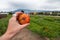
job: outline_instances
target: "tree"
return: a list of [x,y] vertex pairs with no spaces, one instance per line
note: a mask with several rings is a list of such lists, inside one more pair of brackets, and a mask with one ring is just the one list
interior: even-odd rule
[[10,16],[11,15],[14,14],[12,12],[8,12]]

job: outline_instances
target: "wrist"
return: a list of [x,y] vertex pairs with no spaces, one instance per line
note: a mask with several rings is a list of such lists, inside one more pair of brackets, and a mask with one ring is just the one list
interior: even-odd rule
[[11,37],[8,35],[5,34],[1,36],[0,40],[10,40]]
[[13,36],[14,35],[11,35],[7,33],[5,33],[5,34],[1,36],[1,40],[11,40]]

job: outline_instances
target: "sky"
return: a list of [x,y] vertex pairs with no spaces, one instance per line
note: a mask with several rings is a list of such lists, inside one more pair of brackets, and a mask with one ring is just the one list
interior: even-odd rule
[[24,9],[37,10],[56,10],[60,11],[60,0],[0,0],[0,11],[13,11],[17,9]]

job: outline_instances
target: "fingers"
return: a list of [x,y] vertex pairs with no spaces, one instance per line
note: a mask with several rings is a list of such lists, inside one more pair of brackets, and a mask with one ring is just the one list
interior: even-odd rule
[[17,17],[19,14],[22,14],[22,12],[16,12],[17,13],[15,13]]
[[22,13],[23,12],[17,12],[11,16],[15,17],[19,16],[18,15]]
[[16,12],[16,13],[12,15],[11,19],[16,20],[19,14],[22,14],[22,12]]
[[23,12],[17,12],[11,16],[13,17],[11,18],[15,18],[16,19],[19,14]]

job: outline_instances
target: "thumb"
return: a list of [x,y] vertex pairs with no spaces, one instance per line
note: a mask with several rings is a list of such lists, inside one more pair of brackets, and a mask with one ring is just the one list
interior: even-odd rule
[[30,23],[26,23],[28,24],[21,25],[24,27],[28,26]]

